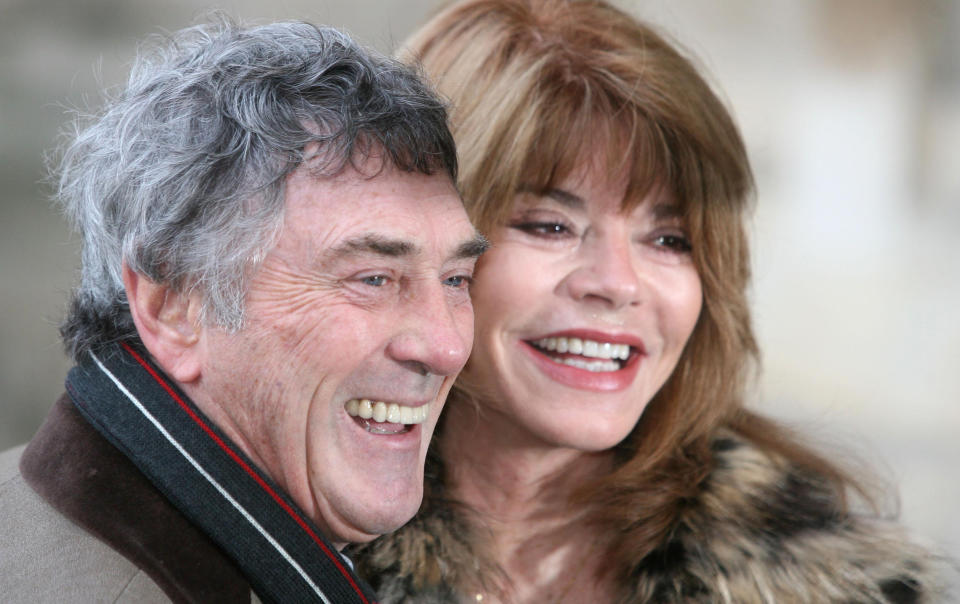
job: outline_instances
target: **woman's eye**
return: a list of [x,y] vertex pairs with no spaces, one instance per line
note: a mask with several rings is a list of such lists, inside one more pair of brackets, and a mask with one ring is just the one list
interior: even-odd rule
[[571,234],[571,229],[562,223],[550,221],[527,221],[512,224],[510,227],[532,235],[551,238],[562,237]]
[[692,249],[692,245],[688,238],[682,235],[671,234],[657,236],[654,243],[659,247],[665,248],[671,251],[679,253],[689,253]]
[[383,275],[373,275],[360,279],[363,284],[375,287],[380,287],[387,283],[387,277]]

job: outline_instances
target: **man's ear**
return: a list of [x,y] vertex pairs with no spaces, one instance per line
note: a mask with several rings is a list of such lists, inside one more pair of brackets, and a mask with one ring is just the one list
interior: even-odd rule
[[179,292],[164,284],[158,284],[147,277],[134,271],[124,262],[122,268],[122,275],[131,314],[141,340],[154,359],[169,376],[181,383],[189,383],[199,379],[201,372],[201,327],[198,321],[201,300],[199,294]]

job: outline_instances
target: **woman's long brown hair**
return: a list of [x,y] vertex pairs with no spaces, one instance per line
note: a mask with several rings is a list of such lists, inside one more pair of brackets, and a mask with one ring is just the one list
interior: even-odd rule
[[[419,62],[434,85],[451,103],[452,126],[460,157],[462,194],[473,221],[483,231],[502,223],[519,188],[546,189],[571,174],[586,161],[594,161],[615,173],[626,167],[632,172],[624,209],[637,205],[652,189],[663,187],[683,209],[704,296],[699,320],[672,376],[649,404],[631,434],[617,447],[621,462],[613,473],[585,486],[576,500],[610,530],[609,565],[622,581],[631,567],[663,540],[684,499],[694,496],[711,466],[710,444],[718,429],[727,427],[787,461],[819,472],[831,480],[842,500],[848,478],[776,424],[744,409],[745,393],[759,360],[747,298],[751,267],[745,223],[752,202],[753,180],[744,144],[731,115],[688,57],[653,28],[599,0],[469,0],[445,8],[407,42],[402,52],[408,60]],[[455,389],[449,405],[463,404],[470,394]]]

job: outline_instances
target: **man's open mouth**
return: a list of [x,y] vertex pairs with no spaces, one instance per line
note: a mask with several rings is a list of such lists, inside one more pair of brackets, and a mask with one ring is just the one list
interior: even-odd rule
[[382,401],[373,401],[369,399],[350,399],[345,405],[346,411],[355,421],[369,432],[376,434],[397,434],[409,431],[412,425],[423,423],[429,415],[430,405],[408,406],[395,403],[386,403]]
[[624,367],[637,352],[635,348],[627,344],[622,343],[606,342],[573,337],[549,337],[533,341],[527,341],[533,348],[551,360],[557,363],[593,372],[610,372],[617,371]]

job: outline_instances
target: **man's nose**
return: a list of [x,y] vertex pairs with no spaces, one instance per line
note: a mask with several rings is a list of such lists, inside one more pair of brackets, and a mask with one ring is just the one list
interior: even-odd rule
[[398,330],[388,346],[388,354],[395,360],[424,375],[430,374],[447,376],[457,374],[464,366],[470,353],[473,337],[473,316],[472,307],[468,299],[459,297],[447,290],[446,286],[438,282],[434,284],[419,284],[417,294],[406,299],[401,309],[402,316],[397,317]]
[[577,265],[564,280],[564,287],[568,290],[568,294],[577,300],[601,305],[613,310],[640,304],[643,280],[641,260],[632,248],[633,243],[625,236],[614,236],[599,236],[584,244],[579,253]]

